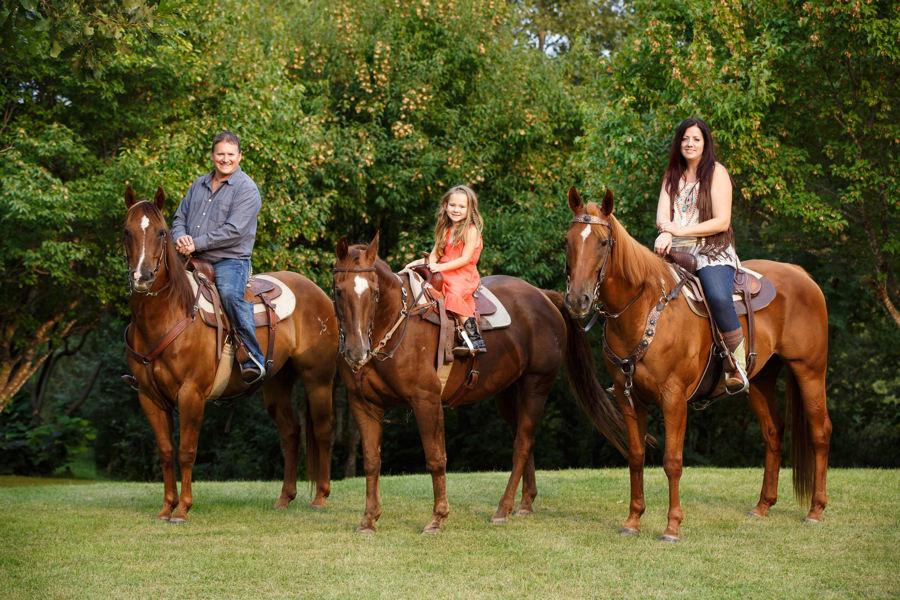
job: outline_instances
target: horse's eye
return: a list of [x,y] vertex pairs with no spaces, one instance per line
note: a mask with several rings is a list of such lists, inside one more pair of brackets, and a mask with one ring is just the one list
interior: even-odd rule
[[604,241],[602,241],[600,245],[603,247],[607,246],[607,242],[608,243],[605,239]]
[[164,230],[160,230],[158,234],[158,237],[165,237],[166,235],[166,231]]
[[131,233],[129,230],[125,229],[124,231],[123,229],[123,237],[131,237]]

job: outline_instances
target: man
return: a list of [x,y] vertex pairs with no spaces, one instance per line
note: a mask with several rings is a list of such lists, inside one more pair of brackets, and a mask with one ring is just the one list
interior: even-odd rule
[[255,183],[239,166],[242,157],[240,141],[234,133],[226,131],[215,136],[212,144],[211,157],[215,167],[213,172],[194,181],[178,208],[173,221],[172,234],[179,252],[186,255],[195,254],[213,264],[216,272],[216,283],[225,313],[243,340],[249,357],[241,366],[241,379],[247,383],[254,383],[265,376],[264,357],[256,337],[252,305],[244,300],[245,287],[250,274],[251,257],[262,199]]

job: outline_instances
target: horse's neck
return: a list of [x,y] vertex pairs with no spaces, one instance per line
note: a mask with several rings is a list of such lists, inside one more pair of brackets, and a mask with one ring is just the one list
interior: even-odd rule
[[[153,344],[160,339],[173,328],[176,324],[187,316],[176,302],[171,302],[167,293],[173,289],[171,285],[168,290],[164,291],[157,296],[151,296],[144,294],[133,293],[130,300],[131,322],[137,338],[146,344]],[[160,289],[171,282],[164,276],[158,279],[154,288]]]
[[610,335],[618,337],[624,340],[638,339],[642,337],[646,319],[652,308],[659,300],[659,294],[654,292],[655,288],[645,282],[638,286],[633,286],[618,278],[608,278],[601,286],[599,295],[605,312],[613,314],[621,314],[616,318],[608,318],[606,330]]

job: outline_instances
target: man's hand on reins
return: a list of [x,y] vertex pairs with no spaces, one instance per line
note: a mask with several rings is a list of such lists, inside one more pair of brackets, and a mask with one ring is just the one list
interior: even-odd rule
[[178,238],[175,244],[177,249],[181,254],[188,255],[192,254],[195,250],[194,242],[191,236],[185,235]]

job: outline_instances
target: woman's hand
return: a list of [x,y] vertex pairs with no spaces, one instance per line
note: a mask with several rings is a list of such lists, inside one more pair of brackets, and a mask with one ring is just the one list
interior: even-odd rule
[[668,232],[662,232],[657,238],[654,244],[654,250],[659,256],[664,257],[668,253],[672,246],[672,234]]
[[411,269],[412,267],[424,264],[424,259],[419,259],[408,263],[405,267],[405,269]]
[[428,266],[432,273],[436,273],[440,272],[444,270],[444,265],[441,263],[433,263],[428,265]]
[[660,233],[668,233],[673,236],[677,236],[682,235],[682,227],[678,226],[671,222],[665,222],[659,224],[658,228]]

